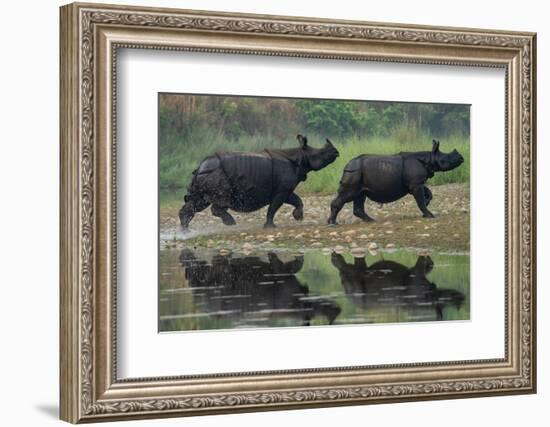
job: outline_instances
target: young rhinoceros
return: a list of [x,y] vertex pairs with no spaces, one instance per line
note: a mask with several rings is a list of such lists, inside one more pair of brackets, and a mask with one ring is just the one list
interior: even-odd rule
[[184,198],[185,203],[178,213],[182,227],[186,230],[194,215],[212,205],[211,211],[213,215],[221,218],[225,225],[234,225],[236,220],[227,212],[227,208],[239,212],[253,212],[269,204],[265,227],[275,227],[273,220],[275,214],[284,202],[294,206],[293,216],[297,220],[303,220],[303,203],[299,196],[294,193],[295,188],[301,181],[305,181],[309,172],[322,169],[333,162],[340,155],[328,138],[322,148],[309,147],[306,136],[298,135],[299,147],[291,149],[267,149],[257,152],[218,152],[205,158],[193,173],[192,181]]
[[432,151],[408,152],[401,152],[395,155],[372,155],[364,154],[353,159],[345,166],[337,197],[331,202],[331,213],[328,220],[328,224],[336,224],[337,215],[346,203],[353,201],[353,214],[367,222],[374,220],[364,211],[364,202],[367,197],[375,202],[384,203],[394,202],[408,194],[413,195],[420,210],[427,219],[435,217],[427,208],[432,198],[432,193],[425,184],[428,179],[434,176],[434,172],[449,171],[458,167],[465,161],[462,155],[455,150],[450,153],[439,152],[439,141],[433,140]]

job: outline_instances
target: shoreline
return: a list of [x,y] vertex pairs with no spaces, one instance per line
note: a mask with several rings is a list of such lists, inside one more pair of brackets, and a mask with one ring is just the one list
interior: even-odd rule
[[207,209],[197,214],[192,223],[190,232],[184,234],[179,227],[177,213],[179,206],[174,204],[160,206],[160,249],[176,249],[185,247],[223,249],[230,251],[273,250],[277,251],[286,250],[332,249],[342,247],[349,251],[358,248],[380,250],[404,249],[411,248],[416,251],[433,251],[453,253],[469,253],[470,239],[470,201],[468,184],[446,184],[431,187],[434,197],[430,208],[437,218],[423,219],[411,195],[394,202],[381,206],[367,200],[366,209],[377,220],[366,223],[353,216],[350,203],[346,205],[338,218],[340,225],[330,226],[326,224],[332,195],[304,195],[304,221],[295,221],[292,215],[292,207],[284,205],[277,214],[275,220],[278,227],[273,229],[262,229],[266,208],[247,214],[230,212],[237,221],[237,226],[226,226]]

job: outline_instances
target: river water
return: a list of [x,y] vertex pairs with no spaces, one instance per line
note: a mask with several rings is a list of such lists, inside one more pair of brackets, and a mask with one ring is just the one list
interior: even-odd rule
[[289,251],[270,252],[258,250],[248,254],[240,253],[229,254],[207,249],[164,249],[160,251],[159,268],[159,332],[248,328],[285,327],[435,321],[470,320],[470,255],[433,253],[428,256],[405,250],[355,257],[348,253],[337,254],[311,250],[302,254]]

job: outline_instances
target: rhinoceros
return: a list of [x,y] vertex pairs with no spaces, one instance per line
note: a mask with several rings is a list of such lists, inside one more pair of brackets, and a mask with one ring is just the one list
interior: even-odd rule
[[187,231],[190,222],[196,213],[205,210],[210,204],[212,214],[221,218],[225,225],[234,225],[236,220],[227,212],[227,208],[239,212],[253,212],[269,204],[265,227],[275,227],[274,216],[283,203],[294,205],[293,216],[296,220],[303,220],[303,202],[294,190],[301,181],[305,181],[310,171],[317,171],[331,164],[340,155],[328,138],[322,148],[309,147],[306,136],[298,134],[297,138],[299,142],[299,148],[281,149],[266,149],[256,152],[218,152],[205,158],[193,173],[192,181],[184,198],[185,202],[179,212],[179,216],[182,228]]
[[348,162],[344,169],[337,196],[331,203],[331,211],[328,224],[336,224],[337,215],[346,203],[353,201],[353,214],[366,222],[374,220],[365,212],[364,204],[367,197],[372,200],[379,203],[387,203],[395,201],[409,194],[413,195],[418,207],[426,219],[435,217],[427,208],[432,198],[432,193],[425,184],[428,179],[434,176],[435,172],[449,171],[458,167],[464,162],[464,158],[456,149],[449,153],[444,153],[439,150],[440,142],[433,139],[432,151],[403,152],[393,155],[376,155],[364,154],[357,157]]

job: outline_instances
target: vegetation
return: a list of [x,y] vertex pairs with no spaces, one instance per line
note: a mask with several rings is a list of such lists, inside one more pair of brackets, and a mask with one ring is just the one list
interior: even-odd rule
[[162,94],[159,100],[160,115],[159,120],[159,152],[160,188],[164,190],[183,190],[188,186],[191,174],[205,156],[218,150],[237,151],[252,151],[270,147],[296,147],[295,134],[305,133],[313,146],[320,146],[326,137],[330,138],[339,150],[340,156],[333,165],[308,176],[308,180],[297,189],[302,193],[334,192],[337,188],[343,166],[352,158],[363,153],[390,154],[405,150],[409,151],[430,149],[432,139],[441,139],[441,151],[450,151],[455,147],[466,159],[465,164],[452,172],[437,174],[429,183],[436,184],[469,181],[469,107],[462,105],[291,99],[215,96],[205,96]]

